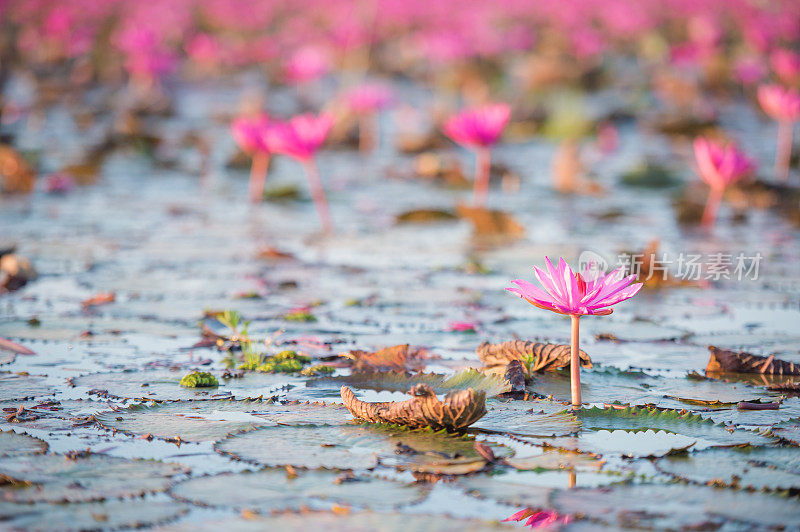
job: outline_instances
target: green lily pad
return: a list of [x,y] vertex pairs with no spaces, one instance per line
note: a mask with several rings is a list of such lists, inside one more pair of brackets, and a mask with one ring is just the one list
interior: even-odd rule
[[139,435],[151,434],[153,437],[191,442],[216,441],[232,433],[250,430],[258,427],[279,424],[342,424],[351,420],[352,416],[344,406],[294,402],[286,404],[246,400],[185,401],[133,406],[127,409],[103,412],[94,417],[103,428],[117,430],[128,434]]
[[562,404],[545,401],[508,401],[495,400],[487,402],[487,414],[471,427],[477,429],[531,436],[561,436],[577,432],[581,427],[580,422],[574,415],[566,411],[566,407]]
[[22,433],[17,433],[13,431],[0,431],[0,457],[17,456],[32,454],[40,454],[46,452],[48,448],[48,444],[41,439]]
[[[228,437],[214,445],[217,451],[238,459],[267,466],[289,465],[306,468],[347,469],[361,470],[374,468],[379,464],[433,473],[454,474],[473,465],[481,466],[485,461],[474,449],[474,438],[421,430],[414,431],[395,427],[372,424],[352,424],[335,426],[284,426],[268,427]],[[498,446],[495,450],[497,456],[509,455],[508,448]]]
[[697,442],[692,448],[696,450],[714,446],[739,445],[743,444],[760,445],[771,443],[774,439],[753,431],[739,430],[732,430],[692,413],[643,407],[628,407],[623,409],[613,408],[598,408],[582,409],[578,415],[584,429],[598,429],[631,431],[662,430],[682,435],[693,439]]
[[338,396],[340,388],[344,385],[357,389],[368,389],[378,391],[406,392],[413,386],[417,384],[426,384],[432,387],[436,394],[445,394],[451,391],[456,391],[471,388],[477,391],[485,391],[488,398],[509,391],[509,385],[501,376],[485,374],[473,369],[468,369],[448,377],[443,375],[427,373],[421,373],[412,375],[396,372],[380,372],[356,373],[346,376],[325,377],[309,381],[307,387],[323,390],[333,396]]
[[301,472],[290,477],[284,469],[268,469],[255,472],[225,473],[208,477],[196,477],[173,487],[169,492],[176,498],[204,506],[233,508],[237,510],[253,510],[262,513],[285,510],[298,510],[308,506],[329,509],[332,504],[354,506],[371,509],[390,509],[419,502],[427,495],[426,490],[412,484],[371,477],[353,477],[322,470]]
[[412,529],[428,532],[451,532],[455,530],[462,532],[506,531],[510,529],[495,521],[472,520],[432,515],[424,515],[389,513],[360,512],[343,515],[322,513],[282,514],[266,517],[231,517],[221,520],[200,522],[182,523],[162,528],[163,532],[217,532],[221,530],[241,532],[261,532],[265,530],[279,530],[283,532],[308,532],[308,530],[323,530],[327,532],[362,532],[378,530],[385,532],[407,532]]
[[788,442],[792,443],[793,445],[800,446],[800,420],[790,420],[792,421],[782,422],[771,429],[772,434],[773,434]]
[[179,384],[186,371],[152,370],[141,371],[97,373],[72,378],[70,382],[74,387],[86,388],[95,395],[119,398],[167,401],[193,399],[223,399],[228,397],[245,398],[257,398],[274,394],[287,387],[303,381],[291,376],[249,372],[238,378],[225,378],[220,374],[215,374],[219,381],[219,386],[212,388],[188,388]]
[[127,459],[97,454],[80,455],[73,457],[57,454],[42,454],[0,459],[0,479],[5,479],[8,483],[0,489],[0,499],[11,502],[84,502],[134,496],[166,490],[172,483],[172,476],[188,473],[187,469],[180,465],[150,460]]
[[521,457],[515,456],[507,460],[508,465],[518,470],[531,470],[535,471],[554,470],[591,471],[597,471],[602,467],[605,461],[591,454],[580,453],[551,448],[545,448],[542,453],[529,456]]
[[[714,530],[728,526],[732,529],[753,530],[796,528],[800,523],[796,500],[771,494],[755,493],[702,486],[667,484],[628,484],[594,489],[579,489],[554,492],[549,503],[556,511],[590,519],[602,524],[627,528],[638,528],[664,530],[686,530],[695,529]],[[731,521],[739,524],[732,527]]]
[[45,383],[45,378],[23,374],[0,374],[0,401],[14,400],[19,401],[41,397],[51,396],[55,394],[55,390]]
[[[649,388],[655,379],[640,372],[626,372],[614,369],[581,370],[581,385],[582,399],[584,403],[609,403],[618,402],[624,404],[643,404],[653,399]],[[554,371],[535,376],[531,387],[536,393],[546,396],[552,396],[554,400],[567,403],[571,401],[570,377],[567,371]]]
[[757,489],[782,490],[800,487],[800,454],[795,447],[748,447],[750,448],[715,449],[694,453],[688,456],[675,456],[665,457],[657,461],[656,465],[661,471],[676,477],[696,482]]
[[13,419],[14,426],[30,429],[44,430],[52,432],[59,431],[71,431],[80,426],[94,424],[90,416],[109,407],[106,404],[94,401],[80,400],[65,400],[57,401],[50,399],[30,400],[18,401],[14,400],[0,401],[0,409],[7,415],[15,412],[19,407],[23,408],[22,416],[18,415]]
[[42,530],[77,531],[126,528],[137,528],[169,522],[188,512],[190,506],[175,501],[169,502],[134,499],[133,500],[62,504],[49,503],[19,504],[0,501],[0,523],[14,530]]

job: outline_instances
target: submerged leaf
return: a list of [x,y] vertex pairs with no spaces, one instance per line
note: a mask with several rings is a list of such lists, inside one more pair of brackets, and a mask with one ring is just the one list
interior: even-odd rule
[[485,401],[485,392],[470,389],[447,393],[443,402],[439,400],[433,390],[425,384],[418,384],[411,388],[410,392],[413,397],[407,401],[371,403],[359,400],[348,387],[341,387],[341,396],[345,405],[356,418],[376,423],[387,423],[407,426],[413,428],[430,428],[437,430],[457,431],[466,428],[486,414]]
[[423,370],[431,356],[425,348],[412,347],[407,344],[382,348],[374,352],[370,352],[359,350],[354,350],[342,355],[349,360],[353,371],[361,372],[378,371],[419,371]]
[[562,404],[545,401],[512,401],[504,402],[495,400],[487,403],[488,413],[472,427],[484,430],[530,436],[562,436],[576,432],[580,429],[581,425],[579,420],[572,414],[566,411],[566,407]]
[[15,456],[19,456],[31,454],[40,454],[46,452],[48,448],[48,444],[44,441],[24,433],[17,433],[13,431],[0,431],[0,457]]

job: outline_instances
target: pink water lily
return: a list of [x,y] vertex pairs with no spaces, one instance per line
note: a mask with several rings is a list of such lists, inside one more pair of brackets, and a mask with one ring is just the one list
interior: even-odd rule
[[277,125],[269,129],[265,136],[265,140],[274,152],[287,155],[299,161],[304,167],[311,191],[313,200],[321,220],[325,232],[332,232],[333,226],[326,196],[314,157],[317,151],[324,143],[333,125],[333,117],[327,113],[316,115],[308,113],[293,117],[288,122]]
[[376,113],[389,106],[393,100],[392,92],[387,86],[376,83],[365,83],[350,90],[345,96],[346,105],[358,116],[359,132],[359,148],[363,151],[367,151],[379,143],[379,130],[376,117]]
[[231,132],[239,147],[252,158],[249,186],[249,197],[251,202],[256,203],[262,200],[267,172],[269,168],[270,156],[273,151],[269,138],[268,132],[274,125],[269,116],[265,112],[254,116],[245,116],[235,119],[231,125]]
[[755,168],[754,162],[733,144],[721,144],[699,136],[694,143],[694,150],[701,179],[709,185],[710,191],[702,219],[703,226],[711,226],[714,222],[726,187],[750,174]]
[[546,270],[534,266],[535,275],[542,288],[522,279],[512,280],[516,287],[505,288],[539,308],[570,316],[572,324],[571,349],[571,380],[572,408],[581,409],[579,343],[579,318],[583,315],[607,315],[613,312],[612,306],[635,296],[643,288],[641,283],[632,284],[637,275],[624,276],[624,266],[609,273],[599,271],[596,264],[588,264],[583,273],[575,273],[562,257],[556,267],[546,256]]
[[476,174],[474,184],[474,202],[476,206],[484,206],[487,198],[490,177],[491,159],[490,147],[497,143],[510,119],[510,107],[505,104],[490,104],[477,108],[464,110],[447,120],[443,127],[443,132],[457,143],[475,150],[476,154]]
[[778,122],[778,136],[775,166],[775,174],[784,181],[788,179],[792,145],[794,124],[800,119],[800,94],[797,89],[785,88],[776,84],[760,86],[757,94],[759,102],[764,112]]
[[572,518],[568,515],[561,515],[554,511],[549,510],[537,511],[527,508],[514,513],[502,522],[515,521],[519,521],[526,520],[523,526],[528,526],[532,528],[547,528],[555,524],[559,524],[563,525],[569,523]]

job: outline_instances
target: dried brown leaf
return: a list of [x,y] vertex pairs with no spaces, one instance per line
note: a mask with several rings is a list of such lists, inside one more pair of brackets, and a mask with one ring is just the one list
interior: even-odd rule
[[345,405],[356,418],[377,423],[388,423],[402,425],[414,428],[430,428],[437,430],[455,431],[464,429],[475,422],[486,414],[485,401],[485,392],[470,389],[451,392],[446,395],[444,401],[440,401],[432,389],[428,385],[420,384],[411,388],[410,393],[413,398],[402,402],[384,402],[372,403],[359,400],[348,387],[342,387],[340,393]]
[[92,307],[106,304],[111,303],[115,301],[115,293],[111,292],[103,292],[95,295],[87,299],[82,302],[82,307],[85,309]]
[[486,236],[521,237],[525,235],[525,230],[523,226],[507,213],[500,211],[490,210],[482,208],[460,205],[456,208],[458,216],[469,221],[473,224],[474,234],[479,237]]
[[757,373],[775,375],[800,375],[800,365],[778,359],[771,355],[767,357],[717,348],[709,345],[710,358],[705,372],[712,373],[730,372],[739,373]]
[[354,350],[342,355],[350,360],[352,370],[357,372],[382,371],[420,371],[424,369],[428,359],[432,358],[430,354],[426,349],[418,347],[411,347],[408,343],[380,349],[374,352],[369,352],[361,350]]
[[6,145],[0,145],[0,193],[29,193],[33,190],[35,181],[35,173],[31,166],[22,155],[11,147]]
[[[536,372],[551,371],[570,366],[571,351],[569,345],[544,343],[520,340],[513,340],[495,344],[484,342],[477,347],[477,355],[486,368],[495,371],[506,368],[511,361],[519,361],[525,371]],[[580,351],[581,367],[592,368],[591,358],[584,351]]]
[[510,384],[510,393],[523,393],[526,391],[525,374],[525,370],[522,364],[519,360],[511,360],[506,367],[504,377],[506,381]]

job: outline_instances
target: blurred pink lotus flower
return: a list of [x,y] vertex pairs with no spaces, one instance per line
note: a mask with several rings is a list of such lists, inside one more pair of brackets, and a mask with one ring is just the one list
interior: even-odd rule
[[386,85],[374,84],[364,84],[354,88],[345,95],[346,104],[359,118],[359,146],[362,151],[367,151],[379,143],[379,131],[377,120],[374,115],[379,111],[389,106],[393,100],[392,92]]
[[766,70],[763,64],[763,60],[757,56],[746,56],[739,59],[734,66],[734,73],[737,79],[744,85],[751,85],[760,81],[766,75]]
[[474,205],[481,207],[485,206],[488,193],[490,175],[491,159],[490,147],[497,143],[510,119],[510,107],[505,104],[491,104],[476,108],[464,110],[448,119],[443,126],[443,131],[457,143],[475,150],[476,154],[476,174],[474,184]]
[[284,66],[284,72],[287,80],[297,83],[306,83],[317,79],[323,76],[330,70],[331,66],[329,56],[321,47],[308,45],[300,48],[293,53]]
[[449,332],[468,332],[475,333],[478,325],[474,322],[460,321],[456,321],[450,323],[446,330]]
[[570,316],[572,324],[571,347],[571,379],[572,407],[576,410],[581,408],[579,345],[579,318],[583,315],[607,315],[613,312],[612,306],[635,296],[642,287],[641,283],[632,284],[637,275],[624,276],[624,266],[606,274],[599,270],[597,263],[588,264],[583,273],[575,273],[562,257],[556,268],[546,256],[546,271],[534,266],[535,275],[543,288],[521,279],[510,281],[518,286],[505,288],[539,308]]
[[778,122],[778,135],[775,168],[776,176],[785,181],[788,180],[790,159],[793,140],[794,123],[800,118],[800,94],[796,89],[786,88],[776,84],[760,86],[757,94],[760,105],[767,114]]
[[274,125],[267,113],[261,113],[255,116],[245,116],[235,119],[230,126],[232,135],[241,149],[252,157],[251,169],[249,181],[249,198],[252,203],[262,202],[267,173],[269,169],[270,157],[274,151],[268,141],[269,131]]
[[47,194],[66,194],[74,189],[76,185],[74,178],[69,174],[64,172],[55,172],[44,177],[44,189]]
[[188,41],[185,47],[187,55],[192,61],[209,69],[213,69],[219,66],[225,58],[225,51],[220,41],[216,36],[205,33],[198,33]]
[[324,143],[333,125],[333,116],[327,113],[321,113],[317,116],[309,113],[295,116],[286,122],[269,129],[265,137],[275,153],[285,154],[299,161],[304,167],[311,191],[313,200],[325,232],[332,232],[333,226],[324,188],[321,181],[318,168],[314,157],[316,152]]
[[541,511],[536,511],[529,508],[518,511],[502,521],[504,522],[513,521],[521,521],[526,518],[524,525],[533,528],[547,528],[556,525],[561,525],[568,524],[571,520],[570,515],[561,515],[554,511],[547,510]]
[[701,179],[709,185],[710,191],[701,222],[707,227],[713,225],[726,187],[751,173],[754,169],[754,162],[732,144],[723,145],[699,136],[694,142],[694,151]]
[[797,84],[800,80],[800,53],[791,50],[778,48],[774,50],[770,55],[770,63],[777,76],[784,82],[788,84]]

